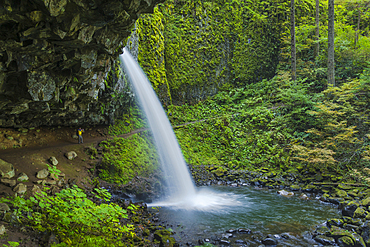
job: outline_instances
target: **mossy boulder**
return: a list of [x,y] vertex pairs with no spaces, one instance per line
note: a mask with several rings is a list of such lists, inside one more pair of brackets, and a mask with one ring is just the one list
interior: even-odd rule
[[338,245],[341,247],[350,247],[355,246],[355,243],[351,237],[345,236],[338,239]]
[[315,234],[320,235],[327,235],[330,231],[330,230],[327,226],[323,225],[321,225],[317,227],[315,231]]
[[343,198],[347,197],[347,195],[348,195],[346,191],[342,190],[336,190],[336,192],[335,192],[337,196]]
[[350,186],[345,184],[338,184],[337,188],[338,186],[338,189],[345,190],[350,190],[354,188]]
[[368,214],[367,211],[366,212],[363,208],[359,207],[354,211],[354,213],[353,217],[356,218],[365,218],[367,215]]
[[323,245],[335,245],[335,239],[333,237],[329,237],[324,235],[319,235],[315,237],[314,240]]
[[342,219],[338,219],[334,218],[327,221],[327,222],[329,226],[335,226],[339,227],[343,225],[344,221]]
[[354,241],[360,241],[359,237],[360,237],[362,241],[363,243],[363,241],[362,237],[357,234],[359,236],[352,236],[355,235],[351,232],[342,228],[336,226],[332,226],[329,233],[328,234],[329,237],[333,237],[334,239],[338,239],[346,236],[347,237],[351,238]]
[[317,187],[315,185],[309,184],[305,186],[302,188],[303,191],[308,192],[313,192],[317,191]]
[[154,232],[154,239],[160,242],[160,246],[163,247],[173,247],[176,243],[175,239],[169,235],[171,235],[173,233],[167,230],[158,230]]
[[361,205],[356,201],[350,201],[342,210],[342,215],[345,216],[353,217],[355,210]]
[[301,187],[298,185],[294,184],[290,186],[290,188],[292,191],[296,191],[300,190]]
[[216,167],[213,171],[212,169],[212,172],[216,177],[223,177],[227,172],[227,168],[220,166]]
[[366,207],[370,206],[370,197],[366,197],[368,198],[363,199],[361,202],[362,205]]

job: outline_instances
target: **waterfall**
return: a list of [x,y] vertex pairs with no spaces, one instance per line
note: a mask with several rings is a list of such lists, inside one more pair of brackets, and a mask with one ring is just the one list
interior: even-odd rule
[[126,48],[123,49],[124,53],[120,55],[123,68],[129,79],[133,87],[140,104],[146,115],[150,128],[152,132],[165,176],[168,189],[167,195],[174,200],[179,201],[186,200],[186,198],[192,198],[196,192],[195,187],[187,167],[172,127],[162,106],[157,96],[145,74],[139,65]]

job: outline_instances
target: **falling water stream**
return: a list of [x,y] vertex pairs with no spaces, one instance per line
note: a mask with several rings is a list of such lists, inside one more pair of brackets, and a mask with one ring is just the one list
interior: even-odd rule
[[[264,229],[271,232],[274,228],[276,233],[280,233],[290,226],[292,231],[304,232],[306,228],[296,230],[295,222],[300,226],[313,226],[321,223],[330,217],[334,217],[338,214],[337,210],[327,205],[323,205],[315,200],[308,202],[295,198],[283,198],[270,192],[263,192],[247,188],[226,188],[222,187],[206,188],[195,188],[175,135],[168,119],[156,94],[142,69],[128,51],[124,48],[124,53],[120,56],[124,70],[128,77],[134,89],[136,95],[145,113],[154,138],[169,190],[165,199],[148,205],[152,207],[160,207],[159,213],[167,220],[169,226],[182,226],[183,230],[197,237],[203,237],[210,232],[215,233],[230,228],[244,227]],[[310,246],[311,242],[301,245],[296,242],[291,246]],[[202,226],[206,227],[205,234]]]

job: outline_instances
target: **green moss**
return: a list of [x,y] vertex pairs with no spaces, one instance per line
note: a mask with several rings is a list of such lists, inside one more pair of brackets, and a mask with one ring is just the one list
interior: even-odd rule
[[152,142],[150,137],[144,133],[134,135],[129,138],[116,138],[101,142],[100,145],[104,147],[104,153],[99,176],[106,181],[122,184],[129,182],[134,176],[148,176],[154,172],[158,167],[158,159],[154,145]]

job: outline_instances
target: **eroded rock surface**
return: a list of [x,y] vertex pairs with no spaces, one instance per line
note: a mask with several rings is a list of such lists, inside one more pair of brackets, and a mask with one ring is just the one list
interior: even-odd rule
[[21,127],[46,125],[106,124],[114,118],[114,112],[122,105],[112,96],[123,88],[121,85],[110,85],[109,91],[105,82],[107,74],[120,52],[125,40],[129,35],[133,24],[140,14],[152,11],[154,6],[164,0],[126,0],[122,1],[110,0],[52,0],[48,1],[36,0],[32,1],[24,0],[0,0],[0,127]]

